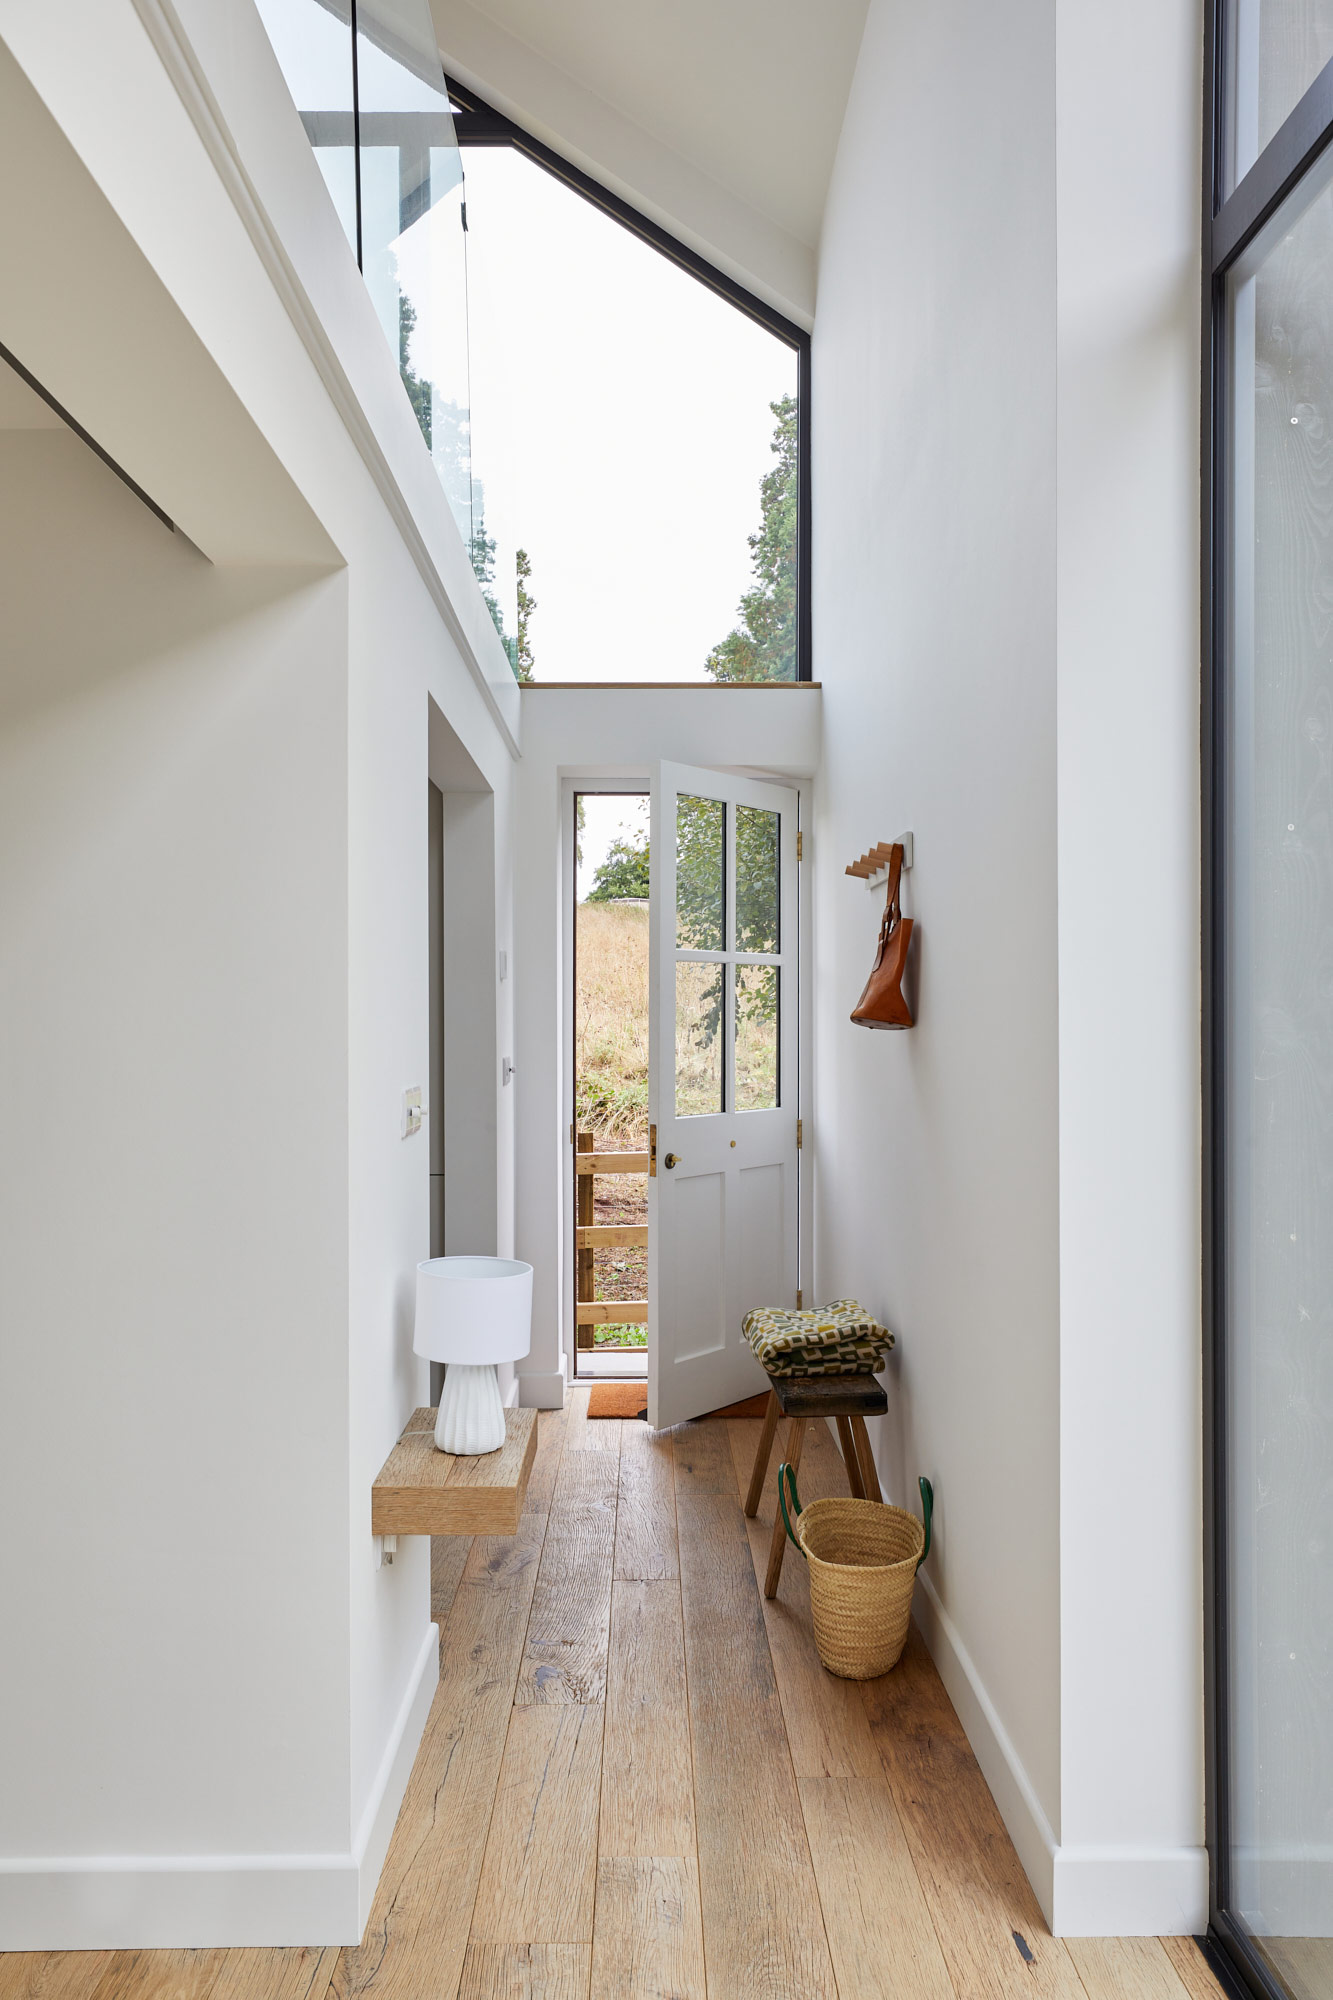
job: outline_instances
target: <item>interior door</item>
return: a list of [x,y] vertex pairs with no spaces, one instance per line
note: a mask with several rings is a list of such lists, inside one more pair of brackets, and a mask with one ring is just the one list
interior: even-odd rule
[[761,1390],[767,1381],[741,1336],[742,1317],[754,1305],[795,1305],[798,1276],[797,1189],[797,794],[789,788],[665,762],[654,768],[651,790],[649,1117],[655,1130],[655,1167],[650,1180],[648,1414],[653,1427],[667,1427]]

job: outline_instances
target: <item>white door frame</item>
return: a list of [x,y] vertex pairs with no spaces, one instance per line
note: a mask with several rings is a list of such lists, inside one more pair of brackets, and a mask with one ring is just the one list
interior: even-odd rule
[[[576,1219],[569,1133],[574,1123],[574,894],[575,890],[574,803],[576,793],[649,794],[650,766],[646,762],[629,766],[560,767],[560,973],[561,1057],[560,1122],[562,1171],[560,1195],[560,1308],[561,1348],[567,1380],[573,1383],[577,1363],[573,1295]],[[747,765],[712,766],[721,772],[783,785],[796,792],[803,851],[796,868],[798,950],[797,1112],[802,1124],[803,1144],[797,1155],[799,1277],[806,1307],[815,1304],[814,1153],[813,1118],[813,954],[812,863],[813,777]]]

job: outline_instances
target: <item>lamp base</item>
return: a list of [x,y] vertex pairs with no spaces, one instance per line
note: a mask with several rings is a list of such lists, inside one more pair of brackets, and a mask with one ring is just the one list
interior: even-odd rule
[[449,1362],[440,1399],[434,1438],[437,1449],[456,1455],[480,1455],[496,1451],[504,1445],[506,1436],[505,1414],[495,1364],[472,1365]]

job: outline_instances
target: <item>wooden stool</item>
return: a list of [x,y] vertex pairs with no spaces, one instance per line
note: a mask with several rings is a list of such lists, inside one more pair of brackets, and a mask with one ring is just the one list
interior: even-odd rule
[[[867,1415],[887,1412],[887,1392],[873,1376],[814,1377],[770,1377],[771,1387],[744,1510],[747,1517],[755,1516],[764,1486],[780,1414],[790,1419],[785,1460],[795,1469],[799,1465],[806,1426],[812,1418],[835,1418],[852,1496],[880,1501],[882,1497],[864,1420]],[[770,1599],[777,1595],[786,1543],[781,1506],[775,1520],[765,1584],[765,1596]]]

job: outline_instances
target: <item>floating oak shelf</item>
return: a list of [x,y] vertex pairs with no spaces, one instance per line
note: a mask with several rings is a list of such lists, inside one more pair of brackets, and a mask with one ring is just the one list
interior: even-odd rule
[[435,1408],[416,1409],[372,1487],[372,1533],[378,1535],[516,1535],[537,1443],[536,1411],[528,1409],[506,1410],[506,1443],[497,1452],[471,1457],[438,1452],[434,1444]]

